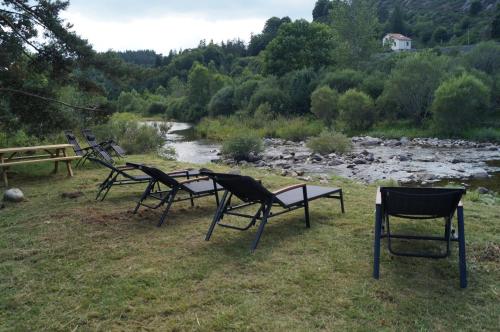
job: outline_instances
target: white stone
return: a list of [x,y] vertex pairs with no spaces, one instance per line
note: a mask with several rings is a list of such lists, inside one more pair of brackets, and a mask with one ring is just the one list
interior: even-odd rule
[[24,195],[22,191],[20,189],[16,188],[12,188],[7,190],[6,190],[4,194],[4,201],[16,202],[20,202],[24,200]]

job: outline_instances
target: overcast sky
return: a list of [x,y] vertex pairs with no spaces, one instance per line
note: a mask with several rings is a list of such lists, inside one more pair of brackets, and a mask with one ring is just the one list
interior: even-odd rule
[[97,51],[152,49],[159,53],[167,54],[171,49],[183,49],[196,47],[201,39],[212,40],[219,43],[223,40],[238,38],[248,42],[251,33],[260,33],[266,20],[273,16],[283,17],[288,16],[293,19],[304,18],[311,21],[311,13],[316,0],[197,0],[142,0],[71,0],[69,8],[61,16],[74,25],[74,31],[91,43]]

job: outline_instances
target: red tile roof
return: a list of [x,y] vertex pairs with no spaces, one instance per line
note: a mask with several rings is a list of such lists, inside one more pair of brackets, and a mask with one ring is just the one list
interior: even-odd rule
[[397,33],[389,33],[383,38],[389,38],[399,40],[407,41],[411,41],[412,39],[401,34]]

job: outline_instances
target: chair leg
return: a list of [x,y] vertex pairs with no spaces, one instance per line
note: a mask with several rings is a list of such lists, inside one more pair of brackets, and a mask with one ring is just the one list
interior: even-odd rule
[[164,211],[157,226],[160,227],[161,227],[164,222],[167,215],[177,193],[178,189],[174,187],[170,193],[168,194],[169,196],[167,203],[166,209]]
[[304,208],[305,218],[306,228],[310,228],[310,222],[309,207],[309,203],[307,195],[307,187],[305,186],[303,186],[303,192],[304,204]]
[[375,219],[374,252],[373,278],[378,279],[379,279],[380,254],[381,237],[382,219],[382,215],[381,206],[377,204],[376,206]]
[[264,207],[263,208],[264,211],[263,216],[261,221],[255,238],[252,244],[251,251],[254,252],[259,242],[265,226],[267,223],[267,221],[272,205],[271,203],[268,203],[268,206]]
[[157,181],[151,180],[143,193],[140,198],[133,212],[134,214],[137,213],[138,210],[141,204],[146,198],[149,194],[151,190],[154,186],[156,182]]
[[459,253],[459,260],[460,282],[460,288],[467,288],[467,279],[466,256],[465,241],[464,220],[463,207],[459,206],[457,210],[458,227],[458,231]]
[[225,208],[226,203],[228,194],[230,192],[226,191],[225,191],[221,200],[217,208],[215,213],[211,224],[205,238],[206,241],[209,241],[215,227],[218,222],[221,218],[221,216]]
[[342,189],[340,189],[340,195],[341,211],[343,213],[345,213],[344,205],[343,194]]
[[194,203],[193,194],[191,193],[189,193],[190,199],[191,207],[194,207]]

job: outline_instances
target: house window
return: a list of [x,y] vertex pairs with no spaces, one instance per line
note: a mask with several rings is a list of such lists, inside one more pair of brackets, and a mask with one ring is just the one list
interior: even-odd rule
[[407,46],[409,46],[409,42],[407,40],[406,45]]

